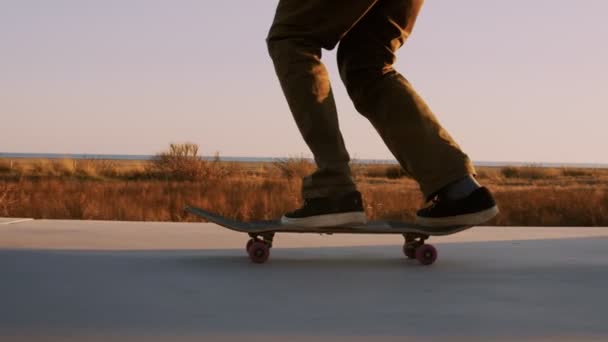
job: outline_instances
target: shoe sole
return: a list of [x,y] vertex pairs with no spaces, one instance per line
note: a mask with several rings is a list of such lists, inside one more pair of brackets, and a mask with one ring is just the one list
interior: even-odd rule
[[348,225],[355,225],[368,223],[364,212],[350,212],[348,213],[343,213],[322,215],[303,218],[290,218],[283,216],[281,219],[281,223],[286,226],[302,227],[307,228],[332,227]]
[[432,218],[416,216],[416,224],[429,227],[435,227],[466,226],[471,226],[480,225],[494,218],[499,212],[497,205],[482,211],[469,214],[438,218]]

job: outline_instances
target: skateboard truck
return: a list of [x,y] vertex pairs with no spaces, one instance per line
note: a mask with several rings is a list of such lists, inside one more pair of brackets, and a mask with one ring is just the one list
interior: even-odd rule
[[271,247],[272,247],[273,240],[275,235],[275,233],[271,232],[273,233],[250,233],[248,234],[253,241],[251,242],[259,241],[263,242],[267,244]]
[[431,237],[425,234],[413,233],[406,233],[402,235],[405,237],[405,242],[403,246],[403,251],[406,256],[410,259],[414,259],[418,260],[421,264],[425,265],[429,265],[434,263],[437,258],[438,254],[436,248],[430,244],[426,244],[425,241]]

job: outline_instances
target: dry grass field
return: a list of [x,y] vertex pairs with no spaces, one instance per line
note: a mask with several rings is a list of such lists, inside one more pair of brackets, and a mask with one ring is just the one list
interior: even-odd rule
[[[172,145],[169,150],[160,154],[152,161],[66,160],[52,160],[0,159],[0,216],[58,219],[130,220],[145,221],[194,221],[198,219],[184,213],[183,208],[188,202],[240,220],[274,219],[300,204],[299,188],[302,176],[313,170],[313,165],[306,160],[294,158],[272,163],[228,163],[220,160],[204,161],[196,157],[198,151],[196,145]],[[478,179],[495,193],[501,213],[490,225],[541,226],[608,226],[608,169],[595,169],[545,168],[530,166],[523,167],[479,168]],[[396,219],[411,220],[416,209],[424,204],[417,186],[399,167],[392,165],[366,165],[353,163],[353,172],[365,200],[367,214],[372,219]]]

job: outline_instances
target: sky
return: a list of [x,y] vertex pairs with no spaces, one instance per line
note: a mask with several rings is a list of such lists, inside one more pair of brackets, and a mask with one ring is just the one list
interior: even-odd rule
[[[311,155],[301,138],[284,99],[266,49],[265,38],[276,8],[277,0],[237,0],[229,1],[183,0],[0,0],[0,152],[119,154],[153,154],[166,148],[170,142],[195,142],[204,155],[280,157]],[[442,123],[474,161],[608,163],[608,43],[607,0],[538,0],[514,1],[478,0],[433,0],[425,3],[411,38],[399,52],[397,66],[430,105]],[[384,159],[392,157],[370,124],[355,111],[338,77],[334,51],[324,52],[324,59],[330,71],[345,141],[353,159]]]

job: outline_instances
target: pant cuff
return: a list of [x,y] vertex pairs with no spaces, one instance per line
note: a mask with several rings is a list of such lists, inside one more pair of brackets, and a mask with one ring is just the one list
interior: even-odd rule
[[449,184],[462,179],[470,175],[476,175],[476,171],[473,165],[469,160],[459,167],[440,172],[435,176],[427,180],[421,181],[419,182],[421,190],[426,200],[428,201],[434,197],[440,190]]

